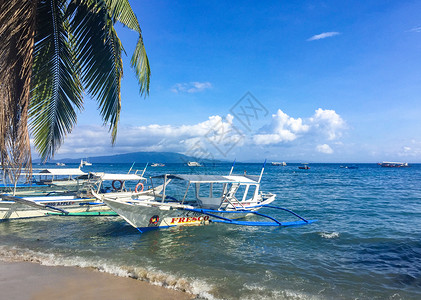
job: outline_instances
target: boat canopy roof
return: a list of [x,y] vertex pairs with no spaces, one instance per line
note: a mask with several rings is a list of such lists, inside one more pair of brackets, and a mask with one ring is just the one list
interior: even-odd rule
[[254,184],[258,184],[258,176],[246,175],[231,175],[227,176],[219,175],[185,174],[167,174],[165,175],[154,176],[153,178],[164,178],[165,176],[169,179],[180,179],[185,181],[189,181],[191,183],[233,183]]
[[127,180],[135,181],[135,180],[139,181],[141,180],[145,180],[145,178],[139,175],[135,174],[116,174],[100,172],[91,172],[92,175],[99,178],[104,181],[109,180],[114,180],[129,181]]
[[78,168],[62,168],[58,169],[51,168],[53,169],[44,169],[42,170],[37,173],[33,173],[33,175],[50,175],[54,176],[61,175],[65,175],[70,176],[74,175],[75,176],[79,176],[87,174]]

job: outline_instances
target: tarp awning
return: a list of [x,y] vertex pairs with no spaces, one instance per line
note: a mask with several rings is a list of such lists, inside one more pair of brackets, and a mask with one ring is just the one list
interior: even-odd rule
[[50,169],[44,169],[37,173],[33,173],[33,175],[43,175],[60,176],[79,176],[87,174],[87,173],[84,172],[77,168],[60,168],[55,169],[54,168]]
[[[254,184],[258,184],[257,180],[254,180],[253,176],[233,175],[228,176],[218,175],[212,175],[190,174],[166,174],[167,179],[179,179],[191,182],[192,183],[235,183]],[[164,178],[166,175],[160,175],[159,176],[155,176],[152,178]]]
[[119,174],[105,173],[97,172],[95,173],[93,172],[89,174],[92,174],[98,177],[102,180],[104,181],[108,180],[112,180],[131,181],[129,180],[134,181],[145,180],[145,178],[139,175],[135,174]]

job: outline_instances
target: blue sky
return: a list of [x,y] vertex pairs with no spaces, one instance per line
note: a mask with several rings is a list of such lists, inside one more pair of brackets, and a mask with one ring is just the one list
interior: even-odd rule
[[[126,28],[119,27],[118,33],[129,56],[124,59],[124,76],[122,86],[122,110],[117,143],[111,148],[109,135],[98,114],[95,102],[87,98],[84,111],[78,116],[78,126],[66,139],[56,158],[104,155],[138,151],[171,151],[229,160],[260,161],[264,159],[297,162],[376,162],[386,160],[421,162],[421,1],[194,1],[131,1],[132,7],[140,22],[152,72],[150,94],[146,99],[138,94],[137,82],[130,67],[130,55],[135,45],[137,35]],[[249,115],[249,122],[236,110],[242,107]],[[252,103],[255,110],[246,109]]]

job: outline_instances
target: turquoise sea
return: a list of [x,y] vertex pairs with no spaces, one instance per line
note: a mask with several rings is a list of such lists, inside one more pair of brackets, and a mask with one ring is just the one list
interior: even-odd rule
[[[0,258],[8,260],[27,260],[49,265],[91,267],[121,276],[127,276],[195,294],[198,299],[421,299],[421,165],[412,165],[408,168],[382,168],[375,164],[359,164],[357,169],[340,168],[340,164],[310,164],[311,170],[298,170],[298,164],[291,164],[285,167],[266,166],[261,189],[278,195],[273,204],[293,210],[306,218],[320,220],[310,225],[290,228],[246,227],[221,224],[193,227],[183,227],[159,230],[141,234],[119,217],[65,217],[57,216],[0,222]],[[232,164],[219,164],[193,169],[178,163],[160,168],[148,168],[146,176],[168,173],[194,173],[227,174]],[[127,172],[131,164],[97,164],[91,167],[84,167],[85,171]],[[238,173],[259,174],[262,164],[245,164],[237,163],[234,170]],[[260,210],[282,220],[289,216],[279,211]],[[144,165],[135,165],[140,170]]]

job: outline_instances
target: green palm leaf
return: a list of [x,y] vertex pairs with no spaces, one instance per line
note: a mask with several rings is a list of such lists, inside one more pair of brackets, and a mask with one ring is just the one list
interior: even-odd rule
[[130,4],[127,0],[105,0],[110,12],[113,19],[114,20],[118,21],[129,28],[137,32],[139,36],[136,47],[131,60],[131,64],[134,69],[139,82],[140,89],[140,93],[146,96],[149,92],[150,76],[150,67],[148,59],[143,41],[142,32],[139,25],[138,20],[136,16],[132,10]]
[[101,115],[105,123],[109,123],[110,129],[112,133],[112,142],[115,142],[118,121],[121,108],[121,98],[120,93],[121,83],[121,79],[123,75],[123,66],[121,57],[122,47],[121,43],[114,28],[114,24],[108,12],[105,2],[101,1],[89,1],[90,3],[85,3],[88,1],[73,1],[69,6],[68,13],[72,16],[70,26],[73,36],[72,40],[75,46],[75,54],[81,68],[81,77],[85,86],[88,91],[98,102]]
[[113,19],[121,23],[131,29],[137,32],[139,36],[131,61],[132,66],[134,69],[139,82],[140,89],[140,93],[145,95],[149,94],[149,87],[151,72],[148,57],[146,53],[145,46],[143,43],[142,31],[140,28],[139,23],[136,16],[133,11],[128,0],[104,0],[107,4],[109,12],[110,12]]
[[64,16],[66,0],[47,0],[39,2],[37,13],[38,27],[35,39],[31,99],[29,114],[31,121],[31,127],[34,138],[34,143],[44,160],[53,156],[55,150],[59,148],[66,134],[70,132],[76,123],[77,117],[75,109],[82,109],[82,87],[78,75],[78,66],[69,42],[68,29],[68,23]]

